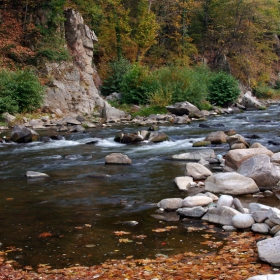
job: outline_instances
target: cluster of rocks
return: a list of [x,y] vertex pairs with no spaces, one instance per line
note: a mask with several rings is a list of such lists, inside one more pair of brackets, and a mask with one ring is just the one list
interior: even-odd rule
[[[270,195],[279,190],[280,174],[280,153],[274,153],[258,143],[250,145],[246,142],[242,136],[237,134],[230,136],[219,133],[212,138],[213,134],[206,137],[215,143],[229,143],[230,150],[224,155],[216,155],[213,150],[207,149],[174,155],[170,158],[174,160],[182,160],[186,161],[185,176],[175,178],[174,181],[179,190],[186,192],[188,196],[184,198],[169,198],[161,200],[158,205],[162,212],[174,211],[182,217],[198,218],[213,223],[219,224],[227,231],[250,229],[255,232],[274,236],[257,243],[260,259],[269,263],[274,266],[280,266],[280,210],[276,208],[256,203],[250,203],[248,209],[243,207],[239,199],[232,196],[251,195]],[[220,138],[215,137],[219,134]],[[219,168],[215,168],[213,164]],[[216,196],[222,194],[220,197]]]

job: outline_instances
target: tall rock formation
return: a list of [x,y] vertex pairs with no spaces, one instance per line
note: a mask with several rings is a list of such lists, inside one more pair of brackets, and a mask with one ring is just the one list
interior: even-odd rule
[[46,64],[46,75],[50,78],[51,82],[47,89],[44,104],[44,110],[55,113],[60,114],[74,113],[90,115],[94,111],[100,110],[101,116],[108,119],[119,119],[125,117],[125,113],[110,106],[99,94],[93,78],[99,76],[93,66],[92,60],[93,56],[94,42],[97,42],[98,40],[94,32],[86,25],[80,13],[72,9],[65,10],[65,36],[68,48],[73,58],[73,61]]

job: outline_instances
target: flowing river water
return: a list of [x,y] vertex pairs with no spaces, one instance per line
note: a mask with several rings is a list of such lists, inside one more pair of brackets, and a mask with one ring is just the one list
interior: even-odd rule
[[[35,268],[40,264],[47,264],[59,268],[75,265],[94,265],[109,259],[132,257],[137,258],[152,258],[159,254],[170,255],[187,251],[198,252],[202,250],[217,250],[201,243],[210,235],[205,236],[209,227],[195,220],[188,220],[184,223],[177,221],[164,221],[151,216],[156,214],[156,203],[165,198],[174,197],[184,198],[186,194],[178,191],[173,181],[175,177],[183,176],[186,162],[170,160],[170,155],[197,150],[191,146],[193,142],[204,139],[206,135],[213,131],[234,129],[250,143],[257,141],[274,152],[280,151],[280,114],[278,105],[273,105],[263,111],[250,111],[238,114],[210,117],[202,123],[210,126],[206,128],[198,127],[202,122],[193,122],[188,125],[163,125],[159,128],[169,136],[170,140],[158,144],[128,145],[120,144],[113,141],[115,135],[121,131],[127,133],[149,128],[129,125],[89,129],[84,133],[64,134],[64,140],[23,144],[0,144],[0,218],[1,224],[0,235],[1,249],[7,251],[9,258],[15,260],[15,266],[31,265]],[[133,161],[132,165],[105,165],[105,156],[114,152],[119,152],[127,155]],[[277,197],[273,195],[268,197],[259,198],[254,196],[240,197],[245,207],[251,202],[259,202],[280,208],[280,203]],[[32,180],[26,178],[25,173],[30,170],[47,173],[50,177],[42,179]],[[215,227],[210,239],[218,241],[224,239],[220,227]],[[228,144],[210,147],[218,154],[225,154],[229,149]],[[37,131],[41,135],[57,135],[56,130]],[[113,233],[117,231],[131,232],[129,234],[119,236]],[[138,225],[131,227],[126,221],[137,221]],[[204,227],[206,230],[187,230],[189,228]],[[10,135],[11,131],[3,131],[0,136]],[[160,228],[167,229],[168,225],[172,227],[162,232],[154,231]],[[97,141],[96,144],[85,144],[91,141]]]

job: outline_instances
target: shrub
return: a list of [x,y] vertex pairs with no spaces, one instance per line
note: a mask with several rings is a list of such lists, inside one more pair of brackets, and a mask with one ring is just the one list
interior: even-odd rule
[[258,98],[262,98],[265,99],[272,98],[274,94],[275,90],[270,87],[266,85],[262,85],[255,87],[253,91],[254,95]]
[[0,113],[6,112],[13,113],[29,112],[33,111],[41,106],[43,99],[43,88],[40,83],[37,76],[30,70],[19,70],[15,72],[11,72],[4,70],[0,71]]
[[232,76],[224,72],[217,72],[219,73],[214,73],[213,76],[210,81],[209,89],[209,93],[208,100],[212,103],[210,104],[214,104],[218,106],[227,106],[236,99],[239,95],[240,91],[239,89],[237,80]]
[[154,91],[157,87],[157,81],[153,80],[151,77],[149,70],[145,67],[138,64],[134,64],[130,71],[124,76],[121,84],[122,100],[123,103],[132,104],[147,104],[149,99],[149,94]]
[[114,92],[120,92],[121,88],[121,85],[123,81],[124,76],[131,70],[132,66],[128,60],[124,58],[121,58],[121,59],[113,61],[112,62],[108,64],[109,70],[108,76],[104,81],[102,86],[101,87],[101,93],[105,96],[107,96]]

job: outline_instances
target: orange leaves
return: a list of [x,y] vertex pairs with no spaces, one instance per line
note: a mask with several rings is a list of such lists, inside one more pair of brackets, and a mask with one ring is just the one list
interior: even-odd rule
[[165,226],[167,227],[163,228],[152,229],[153,232],[158,232],[156,233],[162,232],[166,232],[172,230],[170,229],[175,229],[178,227],[176,226]]
[[124,235],[131,234],[131,232],[119,231],[114,231],[114,233],[116,236],[120,236]]
[[52,233],[48,232],[43,232],[39,234],[38,237],[41,238],[46,238],[51,237],[54,235]]

